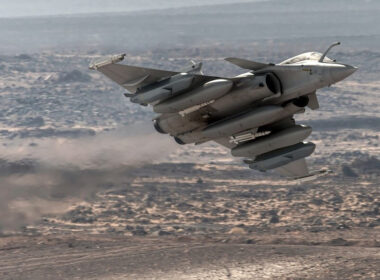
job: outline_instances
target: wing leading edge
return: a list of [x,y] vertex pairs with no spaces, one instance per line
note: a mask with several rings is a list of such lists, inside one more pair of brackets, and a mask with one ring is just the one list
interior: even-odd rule
[[155,69],[145,67],[141,67],[122,64],[117,64],[123,60],[124,60],[125,54],[114,56],[108,59],[91,64],[89,68],[93,70],[97,70],[102,73],[110,79],[129,91],[130,92],[135,93],[140,89],[170,78],[176,76],[186,73],[196,78],[197,82],[206,82],[211,80],[221,78],[211,76],[203,75],[201,71],[202,63],[196,63],[192,61],[192,65],[184,69],[180,72]]
[[112,63],[105,64],[98,67],[96,69],[112,80],[126,89],[131,92],[136,92],[138,88],[146,86],[168,77],[173,76],[180,72],[167,71],[147,68],[127,65]]

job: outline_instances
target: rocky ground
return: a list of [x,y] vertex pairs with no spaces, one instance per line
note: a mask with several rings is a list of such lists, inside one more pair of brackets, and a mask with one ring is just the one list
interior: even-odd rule
[[[291,236],[300,232],[313,233],[337,231],[341,233],[354,229],[362,228],[373,234],[379,233],[376,228],[380,226],[380,192],[377,179],[371,177],[343,178],[343,176],[329,175],[307,183],[295,183],[280,179],[269,180],[263,176],[252,175],[244,166],[235,166],[231,164],[179,164],[164,163],[148,166],[134,172],[135,177],[131,182],[112,187],[108,190],[98,192],[94,201],[80,204],[60,217],[46,217],[36,230],[49,234],[59,234],[77,230],[92,233],[110,233],[129,236],[171,236],[201,234],[209,235],[237,233],[245,235],[277,231],[286,233]],[[355,169],[347,166],[354,175]],[[25,231],[34,229],[30,227]]]
[[[345,279],[375,279],[380,277],[380,173],[379,122],[380,86],[377,75],[380,53],[367,51],[347,50],[333,55],[339,60],[362,68],[347,80],[319,93],[321,109],[297,117],[298,122],[312,125],[314,130],[310,140],[317,144],[317,150],[309,160],[312,170],[328,169],[333,172],[309,182],[290,181],[272,174],[263,174],[250,170],[238,159],[232,158],[227,150],[213,143],[178,148],[172,140],[141,128],[141,124],[149,124],[153,114],[148,110],[129,103],[122,95],[123,91],[96,73],[86,70],[90,61],[101,58],[100,54],[46,53],[0,57],[0,135],[1,139],[0,180],[0,279],[178,279]],[[281,52],[255,51],[249,46],[239,48],[209,47],[163,50],[127,54],[126,63],[176,70],[183,67],[189,59],[205,60],[205,74],[236,75],[240,70],[220,60],[228,56],[254,57],[271,56],[275,63],[298,53],[284,45]]]

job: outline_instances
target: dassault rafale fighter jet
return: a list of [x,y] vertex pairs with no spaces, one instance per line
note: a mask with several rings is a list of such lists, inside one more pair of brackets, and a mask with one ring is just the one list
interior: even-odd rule
[[285,176],[293,178],[304,178],[316,175],[309,173],[305,160],[315,149],[315,144],[303,141],[313,132],[311,127],[295,124],[294,115],[305,112],[306,107],[315,110],[319,108],[316,90],[329,86],[342,80],[354,73],[358,68],[331,60],[325,55],[340,42],[330,46],[324,53],[312,52],[304,53],[288,59],[278,64],[261,63],[238,58],[226,58],[227,61],[250,72],[231,78],[202,75],[201,71],[202,63],[193,63],[189,68],[179,72],[160,70],[117,64],[124,59],[125,54],[115,56],[108,60],[91,64],[90,69],[99,71],[128,91],[125,95],[130,101],[144,106],[151,105],[154,112],[160,114],[152,120],[157,131],[172,136],[178,144],[200,144],[209,141],[214,141],[230,149],[233,156],[244,158],[244,162],[252,169],[261,171],[274,170]]

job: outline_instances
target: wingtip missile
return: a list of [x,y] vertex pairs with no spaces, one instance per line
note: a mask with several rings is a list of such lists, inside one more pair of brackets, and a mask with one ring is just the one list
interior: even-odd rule
[[89,69],[92,70],[96,70],[101,67],[103,67],[110,64],[114,64],[123,61],[126,55],[124,52],[123,54],[117,55],[115,55],[107,59],[101,61],[95,62],[89,65]]

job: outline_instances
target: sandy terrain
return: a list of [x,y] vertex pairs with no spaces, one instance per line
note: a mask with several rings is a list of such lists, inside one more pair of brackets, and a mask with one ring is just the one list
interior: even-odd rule
[[246,169],[226,164],[172,164],[162,163],[137,170],[133,181],[116,189],[99,191],[92,202],[79,203],[63,215],[47,215],[38,225],[25,227],[22,234],[5,236],[0,241],[0,279],[58,279],[105,279],[333,279],[379,279],[380,247],[379,192],[377,181],[367,178],[365,183],[330,175],[308,183],[298,184],[280,179],[268,181],[265,177],[255,181]]
[[379,267],[380,255],[379,248],[369,247],[347,246],[337,240],[333,243],[312,246],[298,245],[281,245],[275,244],[267,245],[247,244],[243,242],[218,240],[214,237],[199,239],[190,237],[186,238],[160,238],[112,237],[92,235],[73,234],[69,236],[19,237],[1,239],[0,256],[0,273],[1,279],[206,279],[367,279],[378,279],[380,271]]

